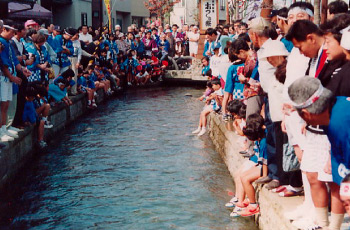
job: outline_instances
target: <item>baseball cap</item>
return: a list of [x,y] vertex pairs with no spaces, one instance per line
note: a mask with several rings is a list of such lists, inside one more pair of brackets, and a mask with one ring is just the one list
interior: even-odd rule
[[38,23],[31,19],[29,21],[28,19],[25,23],[25,27],[27,27],[31,25],[38,25]]
[[168,29],[164,32],[167,33],[171,33],[171,31],[172,30]]
[[258,17],[253,19],[252,19],[249,24],[248,26],[248,30],[253,29],[253,30],[257,30],[261,31],[265,29],[265,28],[269,28],[271,27],[271,23],[262,17]]
[[263,47],[259,50],[261,50],[261,52],[259,52],[258,57],[260,59],[262,59],[274,56],[288,56],[289,54],[289,53],[285,46],[281,41],[277,40],[269,40],[265,42]]
[[49,35],[49,33],[47,29],[41,29],[37,32],[40,34],[47,35]]

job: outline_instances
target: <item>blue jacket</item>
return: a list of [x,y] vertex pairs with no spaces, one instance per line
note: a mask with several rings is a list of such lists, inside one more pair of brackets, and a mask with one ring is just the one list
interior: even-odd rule
[[[63,68],[71,65],[71,63],[68,58],[70,55],[71,57],[74,51],[73,44],[71,40],[65,41],[62,35],[57,35],[53,40],[53,45],[52,47],[55,52],[56,52],[57,56],[57,57],[53,64],[55,64]],[[65,45],[66,47],[70,52],[70,54],[62,53],[63,49],[63,48],[61,47]]]
[[164,51],[169,52],[170,46],[170,42],[169,44],[168,40],[165,40],[164,42],[160,40],[159,40],[158,44],[157,44],[160,49],[160,47],[164,47],[163,50]]
[[[144,43],[140,41],[138,44],[136,41],[133,41],[131,44],[131,50],[134,50],[138,53],[143,53],[145,49],[144,48]],[[135,44],[136,42],[136,46]]]
[[209,49],[209,43],[210,42],[206,41],[204,47],[203,56],[208,57],[206,54],[206,53]]

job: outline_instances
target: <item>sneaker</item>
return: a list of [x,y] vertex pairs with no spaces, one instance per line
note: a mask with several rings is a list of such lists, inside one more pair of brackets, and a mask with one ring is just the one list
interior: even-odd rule
[[256,214],[259,214],[260,213],[260,209],[258,204],[257,207],[253,207],[249,206],[242,211],[237,213],[239,214],[239,215],[243,217],[247,217],[252,216]]
[[8,130],[5,128],[3,128],[2,131],[2,133],[6,135],[14,138],[18,138],[19,137],[17,132],[16,132],[12,130]]
[[263,177],[256,180],[255,183],[259,184],[263,184],[268,183],[273,180],[271,179],[273,178],[271,178],[267,176],[265,177]]
[[278,193],[282,192],[287,189],[287,186],[285,185],[283,185],[276,188],[272,189],[271,188],[271,192]]
[[97,104],[94,102],[93,101],[92,106],[93,108],[97,108]]
[[11,126],[7,129],[10,130],[12,130],[18,132],[23,131],[23,129],[16,128],[16,127]]
[[46,146],[47,148],[47,143],[44,141],[39,141],[39,143],[38,144],[41,149],[45,148]]
[[1,133],[0,136],[1,134],[1,138],[0,138],[2,142],[14,141],[14,138],[5,134]]
[[128,86],[132,86],[132,83],[130,82],[128,82]]
[[274,180],[270,181],[266,186],[266,189],[271,190],[275,188],[277,188],[281,185],[280,184],[278,180]]
[[234,196],[234,198],[233,196],[229,202],[225,204],[225,207],[230,208],[234,208],[235,207],[237,202],[238,202],[238,198]]
[[201,127],[198,127],[197,129],[192,132],[192,134],[197,134],[201,131]]
[[291,189],[286,189],[278,193],[280,197],[289,197],[298,196],[302,194],[303,192],[303,190],[299,191],[289,190]]
[[205,134],[206,132],[207,131],[205,127],[204,126],[198,134],[198,136],[201,136]]
[[44,128],[46,128],[51,129],[53,126],[50,121],[46,120],[44,124]]
[[239,213],[244,211],[245,207],[242,207],[236,206],[230,214],[230,217],[239,217],[240,216]]

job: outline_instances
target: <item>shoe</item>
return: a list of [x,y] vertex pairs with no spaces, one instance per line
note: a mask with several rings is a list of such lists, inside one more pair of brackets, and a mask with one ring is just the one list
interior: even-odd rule
[[128,82],[128,86],[132,86],[132,83],[130,82]]
[[280,186],[280,184],[278,180],[274,180],[270,181],[266,186],[266,189],[271,190]]
[[97,104],[94,102],[93,101],[92,106],[93,108],[97,108]]
[[287,189],[286,189],[283,191],[278,193],[280,197],[289,197],[298,196],[302,194],[303,192],[303,190],[299,191],[295,191]]
[[239,151],[240,154],[247,154],[249,152],[245,151]]
[[243,211],[244,211],[245,207],[240,207],[236,206],[230,214],[230,217],[239,217],[240,216],[239,213]]
[[255,155],[255,153],[251,153],[247,152],[248,153],[241,155],[245,158],[250,158]]
[[43,149],[43,148],[47,147],[47,143],[44,141],[39,141],[38,146],[39,144],[39,148]]
[[201,136],[205,134],[206,132],[207,131],[205,127],[204,126],[198,134],[198,136]]
[[229,202],[225,204],[225,207],[230,208],[234,208],[236,205],[238,201],[238,198],[234,196],[234,198],[233,196]]
[[50,121],[46,120],[44,124],[44,128],[51,129],[53,126]]
[[197,129],[192,132],[192,134],[197,134],[201,131],[201,127],[198,127]]
[[306,230],[311,230],[322,229],[319,225],[315,224],[313,220],[311,218],[305,217],[300,219],[299,219],[292,222],[292,225],[299,229]]
[[18,132],[12,131],[8,131],[4,125],[1,129],[2,130],[2,134],[15,138],[18,138],[19,137],[17,133]]
[[16,128],[16,127],[11,126],[7,129],[10,130],[12,130],[18,132],[23,131],[23,129]]
[[1,136],[0,140],[3,142],[14,141],[14,138],[5,134],[2,133],[0,134]]
[[243,217],[247,217],[252,216],[256,214],[259,214],[260,213],[260,209],[258,204],[256,207],[251,207],[250,205],[242,211],[237,213],[239,214],[239,215]]
[[283,185],[276,188],[272,189],[271,188],[271,192],[278,193],[282,192],[287,189],[287,186],[285,185]]
[[259,184],[263,184],[268,183],[272,181],[272,178],[271,178],[267,176],[265,177],[263,177],[256,180],[255,183]]

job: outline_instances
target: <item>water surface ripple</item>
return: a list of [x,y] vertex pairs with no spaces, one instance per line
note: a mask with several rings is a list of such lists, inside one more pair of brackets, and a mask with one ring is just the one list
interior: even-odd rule
[[[230,219],[228,210],[223,207],[228,198],[226,190],[233,190],[232,180],[226,167],[218,153],[214,151],[209,137],[199,138],[190,134],[195,127],[202,104],[194,99],[202,92],[192,88],[176,88],[158,89],[142,89],[130,92],[124,96],[102,105],[97,111],[82,118],[55,139],[45,155],[41,156],[19,175],[18,180],[1,196],[0,221],[1,229],[176,229],[257,229],[251,219]],[[190,93],[193,97],[184,96]]]

